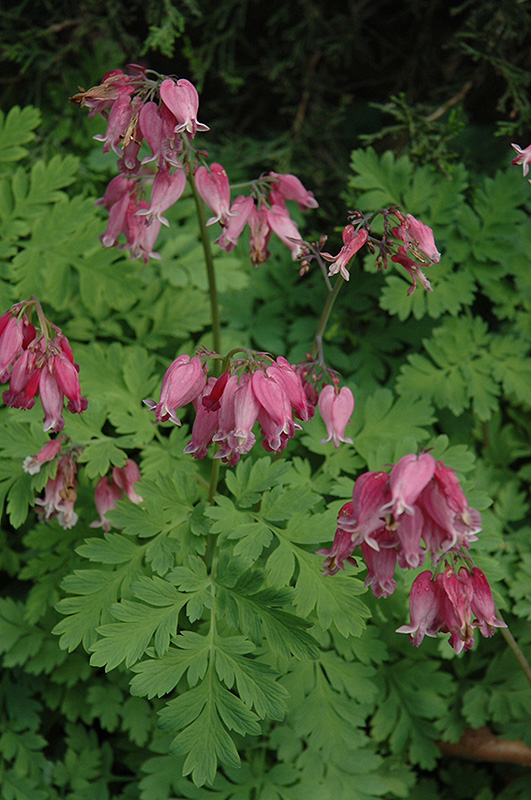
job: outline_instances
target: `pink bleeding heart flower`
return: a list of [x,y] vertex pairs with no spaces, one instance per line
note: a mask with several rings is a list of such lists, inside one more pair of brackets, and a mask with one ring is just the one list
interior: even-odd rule
[[384,528],[374,533],[374,538],[379,546],[377,551],[366,541],[361,541],[360,548],[368,570],[368,574],[364,586],[370,587],[375,597],[387,597],[394,593],[397,584],[394,575],[397,559],[396,539],[393,533]]
[[141,503],[143,499],[136,491],[134,486],[141,478],[140,470],[137,464],[131,459],[127,459],[123,468],[113,467],[112,478],[115,484],[125,493],[129,500],[135,504]]
[[72,454],[68,454],[59,461],[55,477],[49,478],[45,488],[45,497],[35,499],[35,511],[42,516],[43,520],[57,519],[59,525],[65,529],[72,528],[77,522],[78,516],[74,509],[74,505],[77,498],[76,485],[76,466]]
[[21,352],[23,347],[23,321],[10,312],[6,312],[2,317],[2,329],[0,335],[0,382],[4,383],[9,380],[9,368],[14,362]]
[[169,170],[159,169],[154,179],[149,206],[146,208],[141,208],[136,211],[136,216],[145,216],[145,221],[148,226],[155,220],[169,227],[169,222],[162,214],[179,200],[185,189],[187,181],[186,174],[184,169],[179,169],[172,175]]
[[403,240],[407,252],[409,252],[423,264],[436,264],[440,263],[441,256],[436,247],[434,240],[433,230],[427,225],[410,214],[408,214],[400,227],[393,229],[393,234]]
[[414,454],[409,454],[400,459],[392,468],[390,479],[391,500],[386,505],[383,510],[389,509],[396,519],[405,512],[412,514],[415,501],[434,475],[436,463],[431,453],[421,453],[420,455]]
[[337,256],[334,256],[329,253],[322,252],[321,255],[326,261],[331,262],[328,275],[331,276],[340,272],[344,280],[348,281],[350,276],[347,266],[350,261],[367,241],[368,237],[368,233],[366,229],[356,231],[352,225],[348,225],[344,228],[342,236],[344,244]]
[[320,443],[322,444],[332,440],[336,450],[341,442],[353,444],[353,440],[345,435],[345,427],[350,422],[350,418],[354,408],[355,401],[351,390],[347,387],[343,387],[338,392],[337,387],[331,385],[327,385],[322,390],[319,397],[318,406],[322,417],[327,429],[328,436],[322,439]]
[[109,511],[116,508],[116,503],[123,498],[123,491],[113,480],[109,481],[107,477],[102,477],[98,482],[95,489],[94,496],[95,505],[99,515],[99,519],[90,523],[91,528],[103,527],[104,532],[108,532],[112,528],[110,521],[106,519],[105,515]]
[[252,264],[256,267],[263,263],[267,262],[270,256],[268,246],[271,234],[271,229],[268,222],[264,208],[257,208],[253,206],[248,219],[251,236],[250,237],[250,257]]
[[410,619],[410,624],[399,627],[395,632],[409,634],[412,644],[417,647],[421,644],[425,636],[437,637],[433,627],[439,617],[440,611],[440,594],[432,573],[430,570],[420,573],[412,584],[409,601]]
[[476,618],[472,623],[473,627],[478,627],[482,635],[487,638],[492,636],[498,627],[508,627],[504,622],[496,617],[496,611],[490,586],[484,573],[475,566],[472,571],[471,582],[473,594],[471,604],[471,610]]
[[208,219],[206,225],[211,225],[217,222],[226,225],[230,216],[234,214],[230,209],[230,186],[227,174],[223,166],[215,162],[211,164],[210,171],[205,166],[199,166],[195,174],[195,180],[198,193],[209,208],[214,212],[214,216]]
[[59,432],[63,429],[65,424],[63,416],[64,402],[64,395],[58,384],[56,377],[51,371],[49,367],[45,365],[40,376],[39,389],[41,402],[45,413],[44,424],[44,431]]
[[318,204],[312,192],[306,189],[301,182],[295,175],[289,174],[280,174],[272,171],[268,174],[275,179],[273,185],[276,192],[286,200],[292,200],[298,203],[300,209],[303,210],[318,208]]
[[399,264],[404,267],[411,277],[413,282],[407,293],[408,296],[412,294],[416,289],[417,279],[423,288],[428,291],[433,291],[430,281],[420,268],[417,262],[416,262],[408,256],[405,248],[400,246],[397,253],[391,256],[391,261]]
[[291,252],[292,260],[296,260],[303,252],[303,241],[296,224],[290,217],[286,207],[276,203],[264,212],[267,223],[271,229],[288,248]]
[[181,422],[174,412],[197,399],[202,393],[206,385],[206,376],[200,359],[197,355],[190,359],[190,355],[184,354],[174,360],[166,372],[162,384],[160,400],[156,403],[150,399],[144,401],[148,408],[155,413],[157,422],[163,422],[169,420],[180,426]]
[[220,237],[215,242],[226,252],[231,252],[237,244],[240,236],[244,229],[255,206],[253,198],[242,195],[238,195],[232,204],[229,211],[229,217]]
[[180,79],[176,82],[168,78],[162,82],[159,88],[160,96],[164,104],[171,112],[177,120],[177,124],[174,129],[176,133],[186,132],[190,138],[194,137],[197,131],[208,131],[209,127],[197,121],[197,115],[199,103],[199,97],[197,91],[191,82],[185,79]]

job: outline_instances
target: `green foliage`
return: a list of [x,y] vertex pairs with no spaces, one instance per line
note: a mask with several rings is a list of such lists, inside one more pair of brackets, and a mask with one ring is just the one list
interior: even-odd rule
[[[48,463],[34,476],[22,471],[23,458],[37,453],[45,442],[41,410],[0,410],[0,494],[5,511],[0,552],[3,585],[0,601],[0,767],[2,800],[166,799],[171,796],[201,800],[310,800],[426,797],[449,800],[458,777],[463,800],[493,800],[500,785],[503,799],[525,798],[519,778],[509,785],[492,765],[476,770],[477,785],[471,788],[454,761],[438,762],[440,740],[458,742],[466,727],[489,726],[501,737],[529,740],[530,692],[500,634],[455,659],[449,646],[429,639],[417,651],[394,631],[407,620],[407,598],[415,571],[404,576],[392,599],[374,601],[364,587],[365,567],[347,563],[344,572],[324,578],[318,549],[331,545],[339,508],[351,498],[353,482],[363,469],[378,470],[423,446],[458,472],[471,504],[482,511],[484,525],[471,554],[494,584],[496,600],[526,653],[530,648],[529,441],[529,297],[527,187],[515,170],[478,182],[459,164],[450,179],[406,157],[355,150],[347,204],[371,209],[395,203],[432,225],[444,259],[430,270],[434,293],[406,295],[407,283],[395,273],[377,277],[370,257],[339,298],[323,341],[325,356],[356,394],[351,447],[323,443],[324,422],[314,417],[278,460],[253,451],[232,468],[222,466],[218,492],[210,499],[210,464],[184,456],[191,419],[183,410],[183,426],[156,425],[141,400],[157,396],[163,371],[177,354],[210,345],[208,297],[190,196],[170,212],[172,231],[161,236],[161,263],[141,266],[98,244],[105,223],[92,198],[78,193],[79,161],[71,156],[25,159],[39,119],[36,111],[15,109],[0,119],[1,310],[34,292],[71,340],[89,408],[81,415],[66,414],[65,436],[78,451],[78,523],[66,531],[54,520],[37,523],[33,507],[56,467]],[[223,254],[215,253],[221,295],[224,345],[268,347],[297,361],[309,348],[325,294],[313,274],[300,278],[289,260],[274,252],[273,264],[251,274],[244,253]],[[131,457],[141,466],[140,504],[125,499],[106,515],[109,529],[99,527],[93,497],[96,483]],[[163,4],[152,17],[149,45],[168,52],[186,29],[184,12]]]

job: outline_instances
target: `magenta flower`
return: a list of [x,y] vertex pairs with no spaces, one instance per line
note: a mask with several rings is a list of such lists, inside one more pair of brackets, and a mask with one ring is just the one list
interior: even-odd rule
[[103,152],[107,153],[111,148],[118,156],[122,156],[122,151],[121,146],[127,129],[130,123],[133,111],[131,103],[131,97],[127,94],[122,94],[114,102],[110,112],[107,128],[105,135],[101,134],[95,135],[93,138],[104,143]]
[[160,399],[157,403],[150,399],[144,400],[150,411],[155,412],[157,422],[163,422],[169,420],[180,426],[181,422],[174,412],[196,399],[201,395],[206,385],[206,376],[200,358],[195,355],[191,360],[189,355],[184,354],[175,359],[166,372],[162,384]]
[[375,597],[387,597],[394,593],[397,584],[394,575],[397,559],[396,541],[393,533],[384,528],[374,533],[374,539],[378,545],[377,551],[366,541],[361,541],[360,548],[366,564],[368,573],[364,586],[370,587]]
[[74,505],[77,498],[75,477],[76,473],[76,466],[72,454],[68,454],[59,462],[55,478],[50,478],[46,485],[44,498],[37,498],[35,502],[36,506],[35,511],[46,520],[57,519],[60,526],[66,529],[72,528],[78,520],[78,516],[74,510]]
[[113,480],[109,481],[107,477],[102,477],[98,482],[95,489],[94,496],[95,505],[99,515],[99,519],[90,523],[91,528],[103,527],[104,532],[108,532],[112,527],[110,521],[107,520],[105,516],[107,512],[115,508],[118,501],[122,499],[123,495],[123,491]]
[[59,386],[56,378],[47,366],[42,371],[39,384],[40,398],[45,413],[44,424],[44,431],[59,432],[63,429],[65,424],[63,416],[64,404],[64,395]]
[[374,536],[375,532],[386,526],[389,517],[382,511],[389,498],[389,476],[383,471],[377,472],[366,472],[358,477],[353,488],[353,510],[354,522],[353,529],[356,535],[354,540],[356,545],[364,542],[377,551],[380,547]]
[[473,622],[473,627],[478,627],[482,635],[487,638],[493,635],[496,627],[508,627],[505,623],[496,617],[496,611],[489,583],[484,573],[476,567],[474,567],[471,578],[472,592],[471,610],[476,618]]
[[160,254],[153,251],[156,239],[160,231],[161,223],[158,219],[154,218],[148,223],[145,217],[139,214],[139,211],[150,208],[146,201],[142,200],[137,206],[136,199],[131,199],[127,207],[125,217],[124,231],[126,238],[126,244],[120,245],[119,249],[124,250],[130,250],[130,256],[131,260],[141,257],[145,264],[150,258],[161,259]]
[[205,458],[208,448],[213,441],[213,437],[218,429],[218,423],[219,413],[218,409],[210,409],[200,404],[197,409],[195,418],[192,429],[192,437],[189,443],[185,447],[183,451],[186,454],[192,454],[194,458],[199,459]]
[[352,533],[342,525],[344,518],[350,519],[353,511],[353,504],[350,502],[342,506],[338,515],[338,523],[333,543],[331,549],[321,549],[315,552],[319,555],[326,557],[323,566],[323,575],[335,575],[340,569],[344,571],[344,560],[357,566],[357,561],[351,556],[354,550],[354,546],[352,540]]
[[296,224],[290,217],[287,208],[274,202],[270,209],[265,209],[264,214],[268,224],[271,229],[288,248],[292,256],[292,260],[296,260],[301,255],[303,251],[302,245],[303,241]]
[[420,455],[408,454],[402,458],[393,466],[390,477],[390,483],[391,499],[384,508],[389,508],[396,519],[405,512],[413,514],[413,505],[434,474],[435,470],[435,459],[428,453],[421,453]]
[[23,347],[23,320],[18,318],[10,311],[4,314],[0,320],[0,382],[5,384],[9,379],[9,368],[20,354]]
[[516,165],[523,164],[523,176],[526,177],[529,172],[529,167],[531,163],[531,145],[522,150],[518,144],[512,143],[511,147],[516,151],[517,155],[511,162],[512,165]]
[[350,276],[347,267],[348,263],[367,241],[368,237],[368,233],[366,229],[362,229],[356,232],[352,225],[348,225],[344,228],[342,236],[344,244],[337,256],[333,256],[329,253],[322,252],[321,255],[326,261],[331,262],[328,275],[331,276],[340,272],[343,278],[348,281]]
[[58,386],[62,393],[68,398],[69,402],[67,408],[72,413],[82,413],[88,406],[88,401],[81,396],[81,390],[77,366],[67,358],[62,355],[56,355],[53,360],[53,365]]
[[211,225],[218,221],[222,225],[226,225],[230,215],[234,213],[230,211],[230,186],[227,174],[223,166],[215,162],[210,165],[210,172],[205,166],[200,166],[195,173],[195,180],[198,193],[209,208],[214,212],[214,216],[208,219],[206,225]]
[[123,468],[113,467],[112,478],[115,484],[125,493],[129,500],[135,504],[141,503],[143,499],[134,488],[134,484],[138,482],[141,478],[140,470],[137,464],[131,459],[127,459]]
[[134,504],[139,504],[143,499],[134,488],[134,484],[140,480],[141,475],[137,464],[128,458],[123,468],[113,467],[112,478],[104,476],[97,483],[94,495],[95,503],[100,519],[90,523],[90,528],[103,527],[104,531],[108,532],[112,526],[105,516],[107,512],[115,508],[118,501],[122,500],[124,493]]
[[323,388],[320,394],[318,404],[319,410],[327,429],[327,437],[323,438],[320,443],[322,444],[332,440],[336,450],[341,442],[353,444],[353,440],[345,435],[345,427],[350,422],[350,418],[354,408],[355,401],[351,390],[347,387],[342,387],[341,390],[334,386],[329,384]]
[[266,369],[266,374],[278,382],[283,388],[287,396],[297,418],[305,422],[313,416],[313,407],[308,403],[301,378],[292,365],[284,357],[279,356],[274,363]]
[[164,104],[174,116],[177,122],[174,129],[176,133],[187,132],[190,138],[194,137],[197,131],[208,131],[209,127],[197,121],[197,116],[199,99],[197,91],[191,82],[185,79],[181,79],[176,82],[168,78],[161,83],[159,90],[160,96]]
[[481,529],[481,514],[475,509],[470,508],[454,471],[447,467],[441,462],[437,462],[433,477],[422,491],[418,499],[419,504],[425,512],[426,524],[430,530],[428,516],[436,526],[431,526],[432,534],[440,539],[442,530],[444,534],[440,544],[441,552],[446,552],[454,548],[463,546],[469,549],[470,543],[477,540],[477,534]]
[[436,637],[436,632],[432,629],[439,617],[440,611],[440,592],[432,574],[429,570],[420,573],[412,584],[409,601],[410,617],[410,624],[399,627],[396,632],[409,634],[412,644],[417,647],[421,644],[425,636]]
[[405,219],[399,227],[393,229],[393,234],[404,241],[406,252],[410,253],[423,264],[439,264],[441,256],[435,245],[433,231],[430,227],[414,217],[409,213]]
[[415,505],[411,514],[403,514],[400,519],[396,532],[399,544],[398,551],[398,563],[401,568],[416,569],[424,563],[425,553],[421,545],[421,539],[424,534],[424,517],[420,508]]
[[272,171],[268,174],[276,179],[273,184],[275,191],[286,200],[292,200],[298,203],[300,210],[307,210],[311,208],[318,208],[318,204],[312,192],[306,189],[298,178],[291,174],[279,174]]
[[145,224],[149,226],[154,219],[169,227],[169,222],[162,214],[179,200],[185,189],[187,181],[186,174],[184,169],[179,169],[172,175],[169,170],[159,169],[154,179],[149,206],[136,211],[136,216],[145,216]]
[[399,264],[404,267],[411,277],[413,282],[407,293],[409,297],[416,289],[417,279],[423,288],[428,291],[433,291],[430,281],[422,271],[417,263],[407,255],[406,247],[400,246],[397,253],[391,256],[391,261]]
[[215,242],[226,252],[231,252],[237,244],[240,236],[249,220],[250,215],[255,207],[253,198],[248,196],[239,195],[232,204],[229,211],[229,219],[224,227],[221,235]]

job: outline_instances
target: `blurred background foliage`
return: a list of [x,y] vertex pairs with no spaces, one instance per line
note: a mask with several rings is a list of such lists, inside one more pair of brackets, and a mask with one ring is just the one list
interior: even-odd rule
[[351,149],[361,144],[408,154],[416,163],[431,163],[447,175],[457,161],[465,161],[468,168],[490,174],[508,159],[507,145],[530,129],[531,111],[528,92],[531,76],[531,3],[519,0],[447,2],[443,0],[405,0],[399,4],[385,0],[342,0],[332,5],[324,0],[273,0],[265,5],[257,0],[87,0],[21,0],[5,7],[0,35],[0,104],[5,110],[16,104],[37,106],[43,111],[42,148],[50,156],[62,145],[81,153],[92,148],[87,134],[97,131],[65,102],[78,88],[97,84],[106,71],[137,61],[160,72],[191,78],[201,92],[201,119],[211,126],[217,154],[235,178],[268,168],[297,172],[317,194],[325,213],[342,208],[337,198],[345,186]]

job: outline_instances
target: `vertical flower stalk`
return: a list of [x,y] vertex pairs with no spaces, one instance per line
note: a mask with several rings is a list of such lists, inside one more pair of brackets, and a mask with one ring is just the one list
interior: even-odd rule
[[[207,223],[203,203],[199,195],[193,171],[193,165],[189,163],[188,180],[193,194],[196,210],[205,261],[209,289],[212,323],[212,327],[213,347],[214,351],[219,353],[222,351],[221,338],[221,329],[218,293],[211,244],[207,228]],[[213,371],[218,369],[217,361]]]

